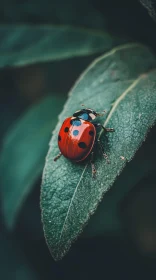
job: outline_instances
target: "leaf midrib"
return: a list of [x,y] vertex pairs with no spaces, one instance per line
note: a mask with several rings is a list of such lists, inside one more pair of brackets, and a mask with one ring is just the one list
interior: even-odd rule
[[[104,127],[106,127],[107,123],[108,123],[112,116],[115,111],[115,110],[119,104],[126,96],[131,90],[132,92],[133,87],[134,89],[135,87],[141,80],[141,78],[142,80],[144,76],[145,77],[144,75],[140,75],[125,91],[117,98],[112,107],[112,108],[109,113],[107,118],[106,119],[104,123]],[[103,133],[103,129],[102,129],[99,134],[99,137],[97,138],[100,138],[102,133]]]
[[66,222],[66,220],[67,220],[71,205],[72,205],[72,202],[74,198],[78,188],[82,179],[88,164],[89,163],[87,163],[84,168],[78,183],[76,187],[72,197],[70,203],[67,213],[65,220],[63,224],[62,230],[60,236],[59,243],[60,243],[62,235],[63,234]]

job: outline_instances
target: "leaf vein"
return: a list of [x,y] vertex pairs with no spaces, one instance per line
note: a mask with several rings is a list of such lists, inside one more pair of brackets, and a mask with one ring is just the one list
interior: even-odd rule
[[[125,90],[116,100],[113,105],[112,109],[111,109],[105,122],[104,123],[104,127],[105,127],[111,118],[114,112],[120,103],[126,96],[129,92],[131,92],[134,87],[135,89],[135,87],[140,81],[143,77],[144,77],[146,76],[142,75],[140,76]],[[100,138],[102,133],[103,133],[103,130],[101,130],[99,134],[99,137],[97,138]]]
[[60,235],[59,244],[62,237],[63,231],[64,233],[65,226],[69,213],[73,200],[80,184],[84,174],[88,165],[88,164],[87,162],[86,166],[85,166],[80,178],[80,179],[76,187],[70,202],[69,206],[65,220],[63,224],[62,230]]

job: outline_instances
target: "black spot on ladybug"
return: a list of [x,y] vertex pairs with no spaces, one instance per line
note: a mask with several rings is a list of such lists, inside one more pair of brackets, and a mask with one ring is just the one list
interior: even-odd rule
[[87,148],[87,146],[84,142],[80,142],[79,141],[78,146],[83,149]]
[[78,130],[74,130],[73,133],[74,136],[76,136],[80,133],[79,132]]
[[58,135],[58,141],[61,141],[61,137],[62,136]]
[[93,136],[94,134],[94,132],[90,130],[89,133],[90,136]]
[[67,127],[65,127],[64,132],[68,132],[69,130],[69,128]]
[[76,126],[80,126],[81,125],[81,121],[78,119],[72,119],[70,122],[71,125]]

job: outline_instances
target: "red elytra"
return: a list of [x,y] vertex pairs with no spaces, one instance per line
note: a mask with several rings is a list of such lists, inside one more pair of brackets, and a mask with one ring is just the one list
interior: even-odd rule
[[92,175],[95,176],[96,170],[93,161],[93,157],[94,153],[93,153],[95,142],[99,143],[102,153],[105,158],[109,163],[108,158],[99,140],[96,142],[96,127],[102,127],[106,131],[111,132],[115,130],[111,128],[106,128],[99,123],[91,123],[96,117],[102,115],[91,109],[86,108],[75,112],[72,117],[68,117],[63,123],[60,129],[58,136],[58,144],[60,152],[54,159],[55,162],[62,155],[67,158],[71,160],[76,162],[80,162],[84,160],[91,154],[91,158],[90,160],[92,168]]
[[76,162],[83,161],[90,153],[93,147],[95,140],[96,135],[96,131],[95,126],[91,123],[82,119],[78,119],[70,117],[64,120],[58,136],[58,145],[61,152],[63,156],[67,158]]

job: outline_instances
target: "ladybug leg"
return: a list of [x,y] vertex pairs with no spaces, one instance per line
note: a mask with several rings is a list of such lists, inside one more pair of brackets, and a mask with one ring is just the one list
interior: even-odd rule
[[58,160],[61,156],[62,155],[61,151],[54,159],[54,161]]
[[116,131],[112,128],[109,128],[101,127],[107,132],[113,132]]
[[95,127],[99,127],[104,128],[102,129],[106,132],[112,132],[116,131],[112,128],[106,128],[102,125],[99,123],[95,123],[95,125],[94,123]]
[[90,160],[92,171],[92,177],[95,178],[96,172],[95,166],[94,163],[94,153],[92,150],[91,155],[91,159]]
[[99,139],[97,141],[100,147],[102,155],[103,155],[109,165],[110,162],[107,155],[104,151],[104,149]]

